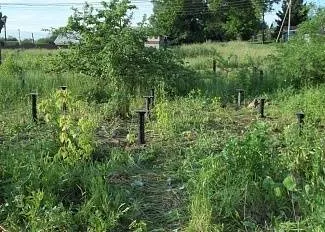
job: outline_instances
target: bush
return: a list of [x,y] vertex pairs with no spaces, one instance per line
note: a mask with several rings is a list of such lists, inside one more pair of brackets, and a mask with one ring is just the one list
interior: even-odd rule
[[60,148],[55,158],[66,161],[73,164],[81,160],[88,160],[94,149],[94,136],[98,121],[98,117],[92,112],[85,102],[75,100],[65,91],[58,91],[52,97],[47,100],[43,100],[39,105],[40,110],[44,115],[45,120],[49,125],[57,140]]
[[285,80],[287,84],[296,87],[300,87],[305,85],[323,83],[325,80],[325,57],[324,53],[325,45],[324,23],[325,19],[325,10],[321,10],[310,20],[305,22],[299,26],[297,35],[294,37],[287,43],[279,47],[277,56],[272,56],[270,70],[275,70],[275,74],[280,78]]

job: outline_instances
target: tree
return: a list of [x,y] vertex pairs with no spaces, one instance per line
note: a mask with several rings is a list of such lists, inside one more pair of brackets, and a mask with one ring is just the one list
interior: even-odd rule
[[[71,45],[69,50],[61,52],[55,61],[53,67],[54,71],[65,71],[70,70],[87,75],[94,80],[100,92],[107,90],[110,100],[115,102],[119,108],[116,113],[123,117],[128,115],[130,99],[146,89],[156,86],[162,82],[166,83],[167,88],[173,88],[173,84],[177,82],[179,77],[179,70],[182,67],[180,61],[172,53],[167,50],[158,50],[144,47],[144,43],[147,39],[146,28],[141,25],[134,27],[131,24],[131,20],[130,11],[135,8],[128,0],[114,0],[108,3],[103,1],[101,8],[96,10],[87,3],[82,11],[75,9],[74,14],[69,18],[67,26],[61,30],[61,32],[72,33],[79,36],[79,43]],[[102,99],[93,99],[98,100],[102,101]]]
[[266,42],[265,41],[265,30],[267,27],[267,25],[265,21],[265,13],[273,10],[273,5],[280,2],[280,0],[262,0],[264,1],[258,0],[252,0],[252,3],[255,9],[257,16],[260,20],[260,28],[262,31],[262,43]]
[[154,0],[154,13],[150,20],[156,34],[164,34],[173,37],[179,42],[201,42],[207,39],[216,40],[231,39],[235,39],[239,38],[245,40],[249,39],[255,32],[259,30],[260,26],[265,24],[259,22],[261,17],[262,13],[271,9],[273,4],[280,0],[265,0],[262,5],[261,0],[229,0],[225,1],[219,0],[171,0]]
[[[306,5],[303,0],[291,0],[291,26],[297,26],[308,19],[308,9]],[[283,21],[284,20],[284,25],[288,25],[288,16],[284,19],[284,17],[290,0],[284,0],[282,5],[282,9],[278,12],[277,13],[278,19],[275,20],[277,24],[277,26],[275,32],[275,36],[277,36],[281,28]]]
[[0,34],[2,30],[5,25],[7,20],[7,16],[4,15],[4,17],[1,11],[0,14]]
[[252,4],[249,0],[244,3],[238,4],[236,0],[232,0],[228,2],[227,7],[225,11],[227,13],[226,17],[226,21],[224,24],[224,26],[228,39],[239,39],[246,40],[250,39],[253,34],[259,29],[259,20],[255,13],[254,8]]
[[178,14],[178,12],[180,12],[182,8],[182,4],[183,0],[153,0],[153,16],[150,17],[150,21],[153,28],[153,34],[156,35],[167,35],[172,36],[174,23]]
[[167,35],[175,39],[179,42],[183,43],[200,42],[205,41],[205,34],[204,29],[206,24],[206,20],[208,15],[208,8],[207,4],[205,0],[154,0],[154,14],[151,20],[152,26],[156,29],[155,32],[159,34]]
[[204,0],[184,0],[183,3],[182,10],[177,14],[176,19],[173,26],[174,33],[178,38],[182,42],[189,43],[198,42],[202,42],[206,40],[204,30],[206,23],[208,10],[208,6]]

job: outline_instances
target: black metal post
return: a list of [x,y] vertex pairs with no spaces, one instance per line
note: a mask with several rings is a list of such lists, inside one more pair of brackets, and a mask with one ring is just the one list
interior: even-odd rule
[[67,91],[67,86],[60,86],[61,90],[65,91],[66,89]]
[[265,118],[264,112],[265,104],[265,98],[261,98],[260,101],[260,106],[259,110],[260,112],[260,116],[261,118]]
[[152,98],[151,99],[151,107],[154,108],[155,104],[155,89],[153,88],[150,90],[150,94]]
[[256,78],[257,76],[257,74],[258,70],[256,66],[254,66],[253,69],[253,78]]
[[137,112],[139,115],[139,128],[138,141],[140,145],[145,144],[145,115],[147,111],[145,110],[138,110]]
[[240,108],[242,103],[244,100],[244,90],[242,89],[237,89],[238,95],[237,103],[237,107]]
[[25,80],[23,76],[21,79],[21,88],[24,89],[25,87]]
[[260,82],[262,82],[264,78],[264,74],[263,70],[260,70]]
[[216,61],[217,60],[213,59],[213,72],[216,73]]
[[[62,105],[62,109],[63,113],[66,113],[67,111],[67,103],[64,101]],[[67,86],[60,86],[61,90],[63,91],[67,91]]]
[[302,112],[297,112],[296,114],[298,122],[300,132],[299,130],[299,133],[301,135],[304,122],[305,114]]
[[32,118],[35,123],[37,122],[37,93],[31,93],[32,103]]

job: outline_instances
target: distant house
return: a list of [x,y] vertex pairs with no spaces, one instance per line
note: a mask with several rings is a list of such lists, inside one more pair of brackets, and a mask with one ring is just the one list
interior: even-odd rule
[[[288,26],[284,26],[282,32],[282,40],[284,41],[288,41]],[[290,36],[291,36],[295,35],[297,32],[297,26],[290,26],[290,32],[289,30]]]
[[149,37],[145,43],[145,47],[150,47],[154,48],[159,49],[167,45],[168,43],[168,38],[165,36],[157,36],[155,37]]
[[63,34],[59,35],[55,40],[54,43],[56,46],[63,47],[73,44],[78,44],[79,42],[79,36],[74,34]]

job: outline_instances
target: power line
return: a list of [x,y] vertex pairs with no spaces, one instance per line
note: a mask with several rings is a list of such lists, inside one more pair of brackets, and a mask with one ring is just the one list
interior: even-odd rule
[[[50,3],[33,3],[26,2],[22,3],[0,3],[0,7],[13,8],[18,8],[24,7],[28,8],[41,7],[70,7],[85,6],[85,3],[68,2]],[[152,5],[153,4],[149,1],[139,0],[135,0],[131,1],[131,4],[148,4]],[[92,3],[87,3],[91,6],[102,6],[102,2],[90,2]]]

